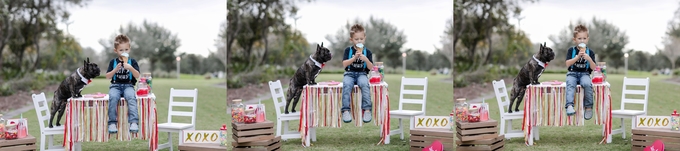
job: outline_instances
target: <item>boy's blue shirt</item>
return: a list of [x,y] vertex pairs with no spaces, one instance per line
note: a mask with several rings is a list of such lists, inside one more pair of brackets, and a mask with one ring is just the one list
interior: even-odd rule
[[[588,67],[590,66],[587,60],[583,59],[580,59],[572,65],[568,67],[568,71],[573,72],[587,72],[590,74],[592,71],[593,70]],[[567,52],[565,61],[574,58],[574,54],[576,54],[577,56],[578,51],[579,50],[574,48],[576,47],[570,47]],[[588,51],[587,51],[590,58],[595,62],[593,63],[597,63],[595,56],[595,52],[591,49],[587,47]]]
[[[135,87],[137,80],[134,76],[133,77],[130,71],[126,69],[121,69],[115,73],[111,80],[111,84],[131,84]],[[110,61],[107,71],[107,73],[112,71],[115,67],[118,64],[122,62],[122,61],[117,58],[115,58]],[[129,58],[128,62],[130,62],[130,64],[133,68],[139,72],[141,72],[139,68],[138,64],[136,60],[132,58]]]
[[[359,59],[357,59],[345,68],[345,71],[356,72],[364,72],[369,73],[370,69],[368,69],[365,62]],[[351,58],[357,50],[355,50],[351,45],[344,50],[343,61]],[[371,63],[373,63],[372,57],[372,53],[369,48],[364,47],[363,50],[361,50],[364,55],[368,58]]]

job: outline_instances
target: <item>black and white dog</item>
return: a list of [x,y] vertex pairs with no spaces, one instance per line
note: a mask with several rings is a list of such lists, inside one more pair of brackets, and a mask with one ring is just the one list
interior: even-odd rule
[[285,114],[289,114],[288,109],[292,101],[294,101],[291,110],[294,114],[296,112],[295,109],[302,91],[303,86],[308,85],[315,85],[316,83],[315,79],[321,71],[324,65],[324,63],[330,61],[332,57],[330,50],[327,48],[323,47],[323,43],[320,45],[317,44],[316,52],[307,59],[304,64],[299,67],[294,75],[290,80],[288,91],[287,90],[286,105],[284,111]]
[[539,52],[537,54],[533,55],[532,59],[527,62],[521,69],[518,74],[514,79],[514,83],[512,89],[510,97],[510,102],[508,106],[508,113],[512,113],[512,106],[516,98],[517,102],[515,105],[515,112],[519,111],[519,106],[522,101],[526,91],[527,85],[532,84],[539,84],[538,80],[550,61],[554,59],[555,55],[553,51],[550,47],[546,47],[544,42],[544,44],[540,46]]
[[49,126],[51,128],[53,128],[53,120],[57,112],[59,112],[57,119],[56,126],[62,126],[59,122],[63,116],[66,105],[69,98],[74,97],[72,98],[82,97],[81,92],[85,85],[89,84],[93,78],[99,76],[101,71],[97,64],[89,62],[89,58],[86,59],[88,60],[84,60],[84,65],[78,69],[68,77],[62,81],[57,90],[55,90],[50,113]]

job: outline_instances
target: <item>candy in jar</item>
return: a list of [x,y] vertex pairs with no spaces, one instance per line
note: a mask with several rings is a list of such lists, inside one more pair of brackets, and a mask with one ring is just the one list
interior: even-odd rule
[[244,117],[245,105],[242,104],[241,99],[235,99],[237,100],[233,100],[231,111],[232,119],[232,123],[241,124],[245,123],[244,122]]
[[470,109],[468,111],[468,122],[479,122],[480,120],[479,105],[472,105]]
[[461,98],[456,100],[456,104],[454,108],[454,113],[456,117],[455,117],[457,122],[467,122],[468,118],[467,113],[468,115],[468,105],[465,101],[465,98]]
[[246,109],[245,111],[244,122],[247,124],[256,123],[256,115],[254,111],[256,110],[253,109]]
[[220,146],[226,146],[227,144],[228,139],[227,136],[227,129],[226,124],[223,124],[221,128],[220,129]]
[[6,141],[7,140],[17,139],[18,137],[18,132],[17,125],[15,124],[8,124],[6,128],[5,137]]
[[673,110],[675,111],[671,114],[671,130],[676,131],[680,130],[680,114],[677,113],[677,110]]

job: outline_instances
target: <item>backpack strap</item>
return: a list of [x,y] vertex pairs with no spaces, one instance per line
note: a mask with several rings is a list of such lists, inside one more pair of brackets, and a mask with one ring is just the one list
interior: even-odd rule
[[[348,58],[351,58],[352,57],[354,53],[353,52],[352,46],[350,46],[350,52],[349,50]],[[366,49],[364,46],[363,50],[363,54],[366,55]],[[366,68],[366,64],[364,61],[364,68]],[[349,69],[349,66],[348,67]]]
[[[115,68],[117,65],[117,61],[118,63],[117,59],[115,60],[114,61],[113,67]],[[132,75],[130,71],[129,74],[130,79],[132,79]],[[131,64],[131,59],[128,59],[128,64]],[[116,76],[113,76],[113,80],[115,81],[116,80]]]
[[[577,51],[579,50],[575,47],[577,46],[574,46],[573,49],[572,54],[572,58],[575,58],[576,52]],[[589,48],[586,47],[586,54],[589,55]],[[589,64],[587,60],[586,61],[586,68],[589,68]],[[573,64],[572,66],[574,66]]]

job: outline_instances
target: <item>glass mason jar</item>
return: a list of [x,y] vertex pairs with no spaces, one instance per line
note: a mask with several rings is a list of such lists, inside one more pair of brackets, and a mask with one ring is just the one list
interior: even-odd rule
[[15,124],[8,124],[10,125],[6,125],[8,126],[4,128],[6,129],[5,135],[5,139],[8,140],[17,139],[18,137],[18,132],[17,125]]
[[475,106],[471,107],[468,111],[468,122],[480,122],[480,107],[478,106]]
[[232,123],[241,124],[245,123],[244,122],[244,117],[245,105],[243,104],[241,99],[236,99],[232,101],[231,111],[232,119]]
[[671,130],[675,131],[679,131],[680,129],[680,114],[677,113],[677,110],[673,110],[675,111],[671,114]]
[[255,110],[253,109],[246,109],[245,112],[244,118],[244,122],[247,124],[256,123],[256,117]]
[[456,117],[456,121],[459,122],[467,122],[468,118],[467,113],[468,115],[469,103],[468,105],[465,98],[460,98],[462,99],[457,99],[454,108],[454,113]]

